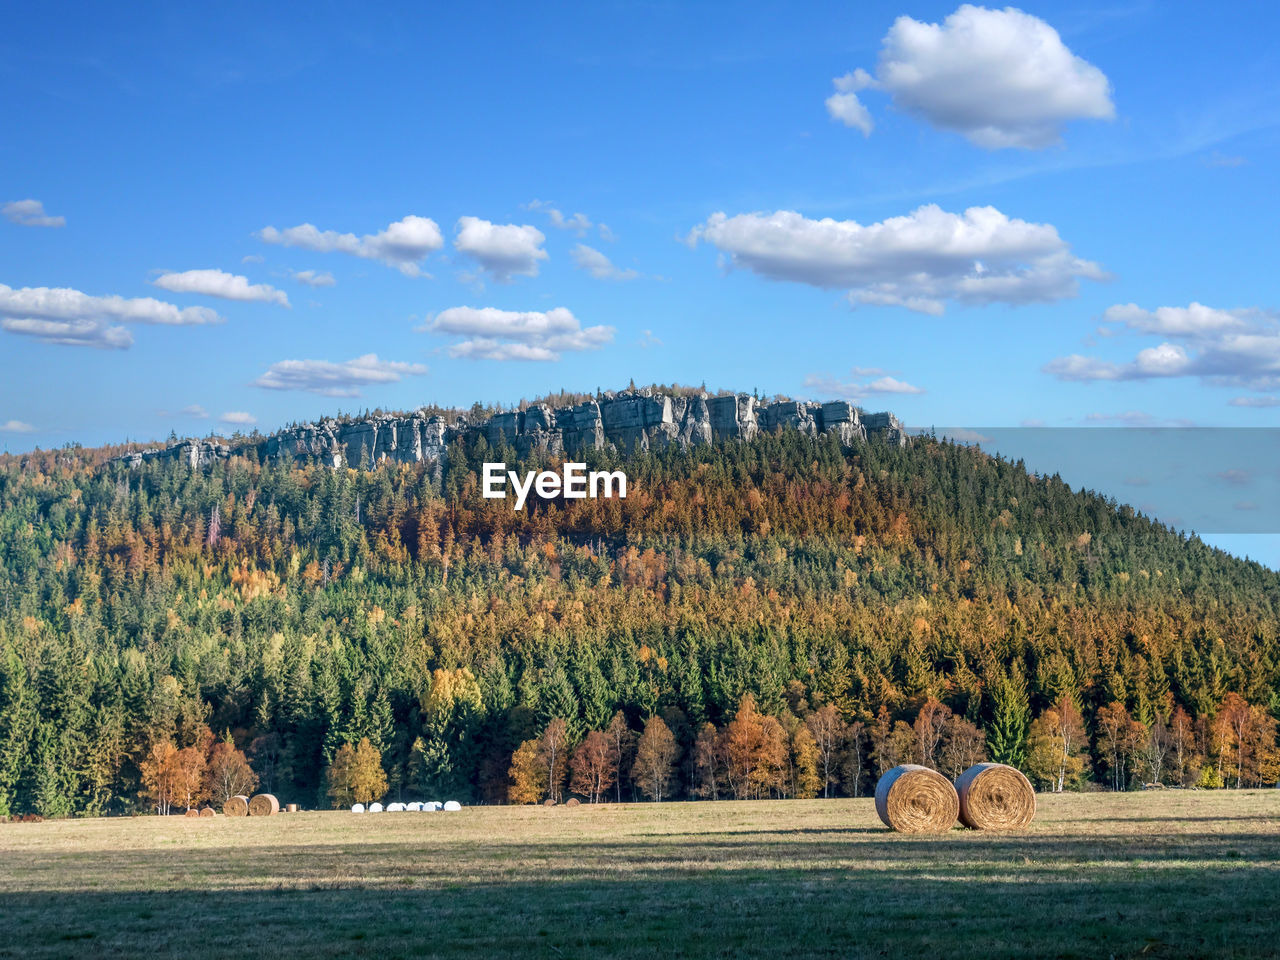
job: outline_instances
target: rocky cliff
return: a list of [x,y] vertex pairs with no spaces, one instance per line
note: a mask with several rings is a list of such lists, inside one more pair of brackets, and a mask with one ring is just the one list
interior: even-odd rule
[[[759,404],[752,395],[674,396],[644,390],[606,394],[571,407],[555,408],[540,403],[473,423],[464,417],[452,423],[423,413],[345,421],[330,418],[284,430],[261,441],[247,441],[243,446],[257,446],[260,458],[318,459],[333,466],[370,467],[384,462],[405,463],[431,462],[442,468],[447,461],[449,445],[459,438],[482,433],[493,447],[504,441],[522,457],[537,449],[553,455],[575,455],[586,450],[612,446],[623,452],[661,450],[673,444],[688,446],[723,440],[750,440],[761,432],[792,428],[810,436],[835,434],[845,446],[871,439],[903,446],[908,441],[904,426],[892,412],[866,414],[845,400],[820,403],[793,401]],[[185,440],[167,447],[132,453],[120,459],[135,466],[155,458],[182,459],[194,468],[232,455],[231,446],[207,440]]]

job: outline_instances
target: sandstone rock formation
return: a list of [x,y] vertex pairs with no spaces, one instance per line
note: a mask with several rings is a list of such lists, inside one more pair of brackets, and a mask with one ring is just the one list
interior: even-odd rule
[[[722,440],[750,440],[765,431],[796,430],[813,437],[834,433],[845,446],[873,439],[901,446],[908,442],[905,427],[892,412],[866,414],[845,400],[822,403],[791,401],[761,404],[749,394],[676,396],[643,390],[607,393],[574,406],[554,409],[543,403],[496,415],[481,423],[471,423],[464,417],[453,423],[421,412],[404,416],[381,416],[348,422],[327,418],[281,431],[255,444],[260,458],[316,459],[330,465],[368,468],[383,463],[433,463],[439,471],[446,465],[449,445],[459,438],[482,434],[493,448],[505,442],[523,457],[538,449],[556,457],[611,446],[621,452],[659,451],[672,445],[691,446]],[[232,455],[228,445],[206,440],[187,440],[162,448],[132,453],[118,459],[135,466],[157,457],[182,459],[194,468]]]

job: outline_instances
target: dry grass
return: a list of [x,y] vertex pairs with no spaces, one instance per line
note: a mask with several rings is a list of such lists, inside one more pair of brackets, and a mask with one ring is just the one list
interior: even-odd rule
[[244,819],[142,818],[0,825],[0,956],[369,957],[736,957],[769,956],[862,957],[1274,957],[1280,948],[1274,917],[1280,894],[1280,791],[1042,797],[1037,821],[1024,834],[988,835],[959,830],[929,838],[894,835],[880,825],[870,800],[468,809],[456,814],[306,814]]

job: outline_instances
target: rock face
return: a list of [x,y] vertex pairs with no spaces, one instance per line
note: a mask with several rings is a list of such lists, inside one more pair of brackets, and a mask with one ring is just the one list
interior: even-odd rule
[[[257,444],[260,459],[316,459],[335,467],[373,467],[383,463],[433,463],[438,471],[446,467],[449,445],[461,437],[483,436],[492,448],[506,443],[522,458],[537,450],[555,456],[611,447],[625,453],[663,450],[671,445],[692,446],[724,440],[750,440],[761,433],[793,429],[812,437],[833,433],[846,446],[872,439],[900,446],[907,444],[906,427],[890,412],[866,414],[845,400],[822,403],[786,401],[760,406],[751,394],[675,397],[644,390],[606,394],[571,407],[555,409],[540,403],[523,410],[498,414],[481,423],[470,423],[465,417],[452,424],[421,412],[402,417],[390,416],[343,422],[330,418],[286,429]],[[180,458],[195,468],[232,455],[228,445],[190,439],[165,447],[118,457],[134,467],[154,458]]]

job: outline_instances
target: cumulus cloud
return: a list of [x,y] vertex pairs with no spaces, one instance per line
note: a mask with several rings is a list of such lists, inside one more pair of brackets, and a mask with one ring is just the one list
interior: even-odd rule
[[65,217],[47,215],[42,202],[34,199],[27,199],[8,202],[0,206],[0,212],[11,222],[18,225],[34,227],[64,227],[66,222]]
[[556,361],[563,353],[597,349],[612,341],[616,329],[604,325],[582,328],[577,318],[566,308],[557,308],[544,312],[531,311],[521,312],[491,308],[454,307],[441,312],[417,329],[423,332],[464,337],[448,348],[450,356],[457,358],[503,360]]
[[319,272],[312,270],[305,270],[292,272],[292,278],[296,281],[312,287],[331,287],[336,285],[336,281],[330,272]]
[[[1119,362],[1078,354],[1055,358],[1041,368],[1045,372],[1067,381],[1133,381],[1194,376],[1206,384],[1264,392],[1280,390],[1280,325],[1275,314],[1255,308],[1224,310],[1193,303],[1186,307],[1163,307],[1147,311],[1133,304],[1118,305],[1106,310],[1105,319],[1123,331],[1163,338],[1158,345],[1141,349],[1131,361]],[[1262,397],[1238,397],[1229,403],[1244,407],[1272,406]]]
[[[552,225],[558,229],[575,232],[579,236],[584,236],[594,226],[592,222],[584,213],[578,212],[566,217],[562,211],[546,201],[536,199],[526,204],[521,205],[524,209],[542,211],[547,215]],[[601,229],[606,229],[602,224]]]
[[838,378],[823,374],[812,374],[805,377],[803,386],[819,395],[857,400],[876,395],[917,395],[925,393],[924,389],[892,376],[882,369],[854,367],[846,378]]
[[358,397],[363,387],[400,382],[403,376],[427,374],[427,368],[421,364],[380,360],[376,354],[368,354],[345,362],[335,362],[316,360],[286,360],[274,364],[255,381],[255,385],[267,389],[305,391],[331,397]]
[[867,225],[848,220],[811,219],[791,210],[730,216],[718,212],[688,234],[691,246],[703,239],[728,255],[733,266],[745,268],[770,279],[800,282],[823,288],[848,288],[851,304],[897,305],[932,315],[942,315],[947,301],[967,304],[1049,302],[1077,295],[1079,279],[1105,280],[1108,276],[1098,264],[1075,257],[1054,226],[1009,218],[994,207],[971,207],[961,214],[947,212],[930,203],[906,215]]
[[74,289],[41,287],[15,289],[0,283],[0,328],[13,333],[32,337],[48,343],[109,349],[125,349],[133,344],[133,335],[119,323],[137,323],[167,325],[196,325],[222,322],[217,312],[204,307],[183,308],[152,298],[125,298],[118,296],[93,296]]
[[918,21],[901,15],[885,35],[874,77],[861,69],[835,80],[836,92],[825,102],[831,116],[869,135],[873,125],[870,115],[856,92],[872,87],[886,92],[895,107],[941,129],[957,132],[982,148],[1042,149],[1060,141],[1062,123],[1075,119],[1114,119],[1110,84],[1103,71],[1071,52],[1055,29],[1040,18],[1011,7],[999,10],[964,4],[939,24]]
[[256,236],[264,242],[319,252],[338,252],[366,259],[376,260],[398,269],[407,276],[422,276],[421,263],[426,257],[442,248],[445,241],[438,226],[433,219],[411,215],[389,225],[378,233],[358,237],[351,233],[340,233],[330,230],[322,231],[310,223],[280,230],[272,226],[264,227]]
[[251,426],[257,424],[257,418],[249,413],[241,411],[231,411],[222,414],[219,420],[224,424],[236,426]]
[[608,257],[599,251],[583,244],[578,244],[571,251],[571,257],[578,268],[584,270],[597,279],[610,280],[630,280],[639,277],[639,273],[633,269],[621,269],[614,265]]
[[246,277],[228,273],[219,269],[195,269],[177,273],[171,272],[163,274],[152,281],[154,285],[173,292],[198,294],[239,301],[252,301],[276,303],[286,307],[290,306],[286,293],[266,284],[250,284]]
[[477,217],[463,216],[458,220],[454,246],[460,252],[472,258],[496,281],[502,283],[510,282],[515,276],[537,276],[539,261],[548,259],[548,255],[542,247],[546,236],[534,226],[510,224],[499,225]]
[[200,405],[196,404],[192,404],[182,408],[180,412],[182,415],[198,419],[203,419],[209,416],[208,412]]
[[860,68],[832,81],[835,91],[825,102],[828,113],[834,119],[849,127],[860,130],[865,136],[869,136],[874,128],[874,123],[868,110],[858,97],[856,92],[876,85],[875,80],[864,70]]
[[14,419],[10,419],[0,424],[0,432],[17,433],[29,433],[34,432],[36,428],[33,425],[26,422]]

